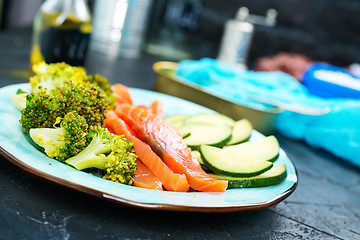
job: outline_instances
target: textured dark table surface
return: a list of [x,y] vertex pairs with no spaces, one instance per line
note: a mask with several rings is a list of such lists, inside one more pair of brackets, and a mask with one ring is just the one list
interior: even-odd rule
[[[27,174],[0,156],[0,239],[166,239],[360,239],[360,169],[322,150],[313,148],[301,141],[288,139],[280,134],[276,134],[281,146],[292,160],[297,168],[299,180],[298,186],[294,193],[277,205],[259,211],[215,214],[207,213],[188,213],[147,210],[121,206],[52,184]],[[118,59],[113,61],[97,54],[89,54],[91,59],[86,66],[89,73],[99,73],[109,77],[112,83],[121,82],[131,87],[152,89],[154,78],[152,64],[159,59],[146,55],[134,60]],[[26,82],[29,75],[29,52],[30,30],[19,30],[18,31],[0,32],[0,87],[15,83]]]

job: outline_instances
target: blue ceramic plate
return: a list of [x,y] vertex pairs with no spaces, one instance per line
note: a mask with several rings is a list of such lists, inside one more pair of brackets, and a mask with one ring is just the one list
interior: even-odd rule
[[[13,106],[10,95],[15,93],[19,88],[25,90],[29,89],[29,84],[18,84],[8,86],[0,89],[0,147],[0,152],[11,162],[30,173],[69,188],[127,205],[152,209],[206,212],[222,212],[239,211],[259,209],[271,206],[283,200],[295,190],[297,183],[297,177],[295,167],[282,149],[276,164],[286,164],[288,176],[282,183],[273,186],[257,188],[230,189],[223,193],[212,193],[194,192],[178,193],[167,191],[152,190],[129,186],[105,180],[95,176],[82,172],[48,157],[33,146],[26,138],[19,123],[20,111]],[[175,114],[193,114],[199,112],[212,112],[212,110],[178,98],[142,89],[130,89],[135,104],[148,104],[158,98],[164,105],[164,111],[167,116]],[[255,130],[251,139],[256,139],[265,137]]]

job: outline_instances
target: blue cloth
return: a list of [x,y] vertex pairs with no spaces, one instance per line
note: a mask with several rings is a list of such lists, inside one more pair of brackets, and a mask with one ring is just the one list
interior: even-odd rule
[[302,139],[312,146],[323,148],[336,155],[360,167],[360,100],[352,99],[330,98],[322,98],[309,94],[308,89],[291,76],[282,72],[259,72],[239,70],[233,67],[221,63],[213,59],[205,58],[200,60],[184,60],[179,62],[176,74],[188,83],[201,85],[203,89],[211,93],[236,103],[261,110],[270,107],[269,105],[254,102],[246,98],[247,94],[255,95],[288,103],[294,103],[300,105],[319,108],[330,107],[331,111],[327,114],[319,116],[314,116],[304,115],[287,111],[282,112],[277,119],[276,129],[285,136],[298,139]]

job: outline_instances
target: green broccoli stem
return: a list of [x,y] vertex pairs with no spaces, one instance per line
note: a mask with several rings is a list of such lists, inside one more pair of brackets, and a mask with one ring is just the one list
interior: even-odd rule
[[78,154],[66,160],[66,163],[72,166],[78,170],[81,170],[89,168],[96,168],[104,170],[107,168],[105,166],[107,157],[106,154],[109,154],[111,151],[110,143],[107,140],[99,138],[98,136],[95,136],[87,147],[82,151]]

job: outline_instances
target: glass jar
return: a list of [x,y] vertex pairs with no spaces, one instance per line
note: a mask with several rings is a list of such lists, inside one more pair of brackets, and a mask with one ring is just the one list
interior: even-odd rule
[[49,63],[64,62],[74,66],[83,66],[84,63],[92,29],[91,20],[91,15],[86,0],[46,0],[41,6],[34,20],[32,42],[30,60],[32,66],[42,61]]

